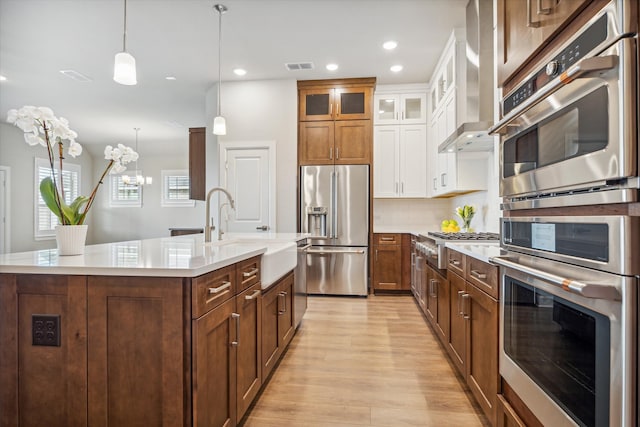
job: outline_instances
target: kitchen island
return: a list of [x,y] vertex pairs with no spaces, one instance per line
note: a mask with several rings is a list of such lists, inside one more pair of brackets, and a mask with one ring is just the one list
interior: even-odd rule
[[[83,256],[58,257],[56,249],[0,255],[0,426],[139,425],[192,426],[234,426],[244,413],[262,385],[262,342],[263,322],[267,324],[276,348],[269,348],[271,366],[279,358],[294,333],[292,306],[286,298],[292,294],[293,276],[290,272],[266,289],[260,285],[261,255],[268,250],[268,243],[238,240],[204,243],[202,234],[87,246]],[[276,292],[275,302],[263,311],[262,297]]]

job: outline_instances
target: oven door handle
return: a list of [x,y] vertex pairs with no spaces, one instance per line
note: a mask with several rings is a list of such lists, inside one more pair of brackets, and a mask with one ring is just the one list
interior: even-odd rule
[[612,69],[617,66],[619,57],[616,55],[610,55],[606,56],[597,56],[583,59],[574,65],[570,67],[551,82],[518,107],[514,109],[495,125],[488,130],[488,134],[505,133],[507,126],[517,118],[541,102],[562,87],[570,83],[576,79],[590,76],[593,73]]
[[588,284],[575,280],[569,279],[547,272],[520,264],[512,261],[504,257],[493,257],[490,261],[501,266],[509,268],[534,276],[560,287],[564,290],[587,298],[617,301],[621,300],[621,296],[619,291],[614,286],[598,284]]

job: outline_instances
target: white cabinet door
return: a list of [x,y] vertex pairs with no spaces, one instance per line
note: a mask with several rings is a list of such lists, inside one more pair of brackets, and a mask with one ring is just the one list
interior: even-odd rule
[[400,126],[400,163],[399,167],[400,175],[400,197],[415,198],[422,198],[427,196],[427,148],[426,125],[408,125],[406,126]]
[[427,99],[426,97],[426,93],[414,93],[410,94],[402,94],[400,97],[400,104],[401,108],[400,115],[400,124],[426,124],[427,115],[426,106]]
[[373,155],[374,173],[374,198],[391,198],[398,197],[399,184],[398,165],[399,135],[399,126],[374,126],[374,151]]
[[398,124],[400,120],[400,111],[401,107],[400,102],[400,96],[397,94],[376,94],[374,97],[374,125],[379,125]]
[[444,107],[445,121],[445,138],[438,143],[441,143],[455,131],[457,127],[456,114],[456,102],[455,93],[451,93],[451,94],[445,101]]

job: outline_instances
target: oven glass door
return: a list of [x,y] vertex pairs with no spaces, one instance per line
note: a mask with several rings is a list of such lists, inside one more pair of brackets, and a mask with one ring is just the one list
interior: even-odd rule
[[526,284],[509,276],[504,276],[504,352],[580,426],[603,426],[609,424],[610,346],[611,341],[609,318],[579,305]]

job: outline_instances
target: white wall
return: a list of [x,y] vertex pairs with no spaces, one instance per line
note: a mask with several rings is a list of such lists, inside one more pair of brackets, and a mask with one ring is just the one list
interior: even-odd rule
[[[272,140],[276,141],[276,232],[296,232],[296,223],[297,131],[297,84],[295,80],[266,80],[242,82],[223,82],[221,96],[222,115],[227,119],[227,135],[219,137],[223,142],[246,141],[259,141]],[[211,127],[216,110],[216,88],[212,88],[207,94],[207,189],[219,184],[218,148],[217,137],[211,133]],[[212,209],[212,214],[215,210],[214,218],[218,215],[217,209]],[[217,206],[215,198],[211,204]]]
[[[500,228],[499,221],[501,216],[499,192],[498,188],[499,182],[499,176],[497,154],[497,150],[495,149],[489,155],[487,163],[487,176],[488,190],[473,193],[456,197],[452,199],[452,209],[466,204],[473,205],[476,209],[476,213],[471,223],[471,227],[476,231],[486,231],[498,233]],[[454,217],[460,225],[462,223],[454,213]]]
[[[106,180],[89,215],[93,215],[92,229],[94,238],[93,243],[100,243],[170,236],[169,228],[178,227],[200,228],[204,227],[204,211],[197,203],[195,207],[161,207],[162,184],[161,177],[161,170],[188,170],[188,135],[186,131],[184,140],[174,142],[185,146],[182,154],[178,155],[173,154],[169,156],[158,153],[154,155],[144,154],[139,157],[138,166],[145,176],[150,176],[154,179],[152,185],[144,185],[142,189],[142,207],[111,207],[109,203],[109,184]],[[104,169],[96,167],[96,181]],[[135,169],[134,165],[128,169]]]
[[[34,203],[35,197],[34,158],[47,158],[46,148],[39,146],[29,146],[24,141],[23,132],[15,126],[5,123],[0,123],[0,165],[9,167],[11,180],[10,197],[10,222],[11,231],[10,252],[18,252],[52,248],[56,247],[55,238],[40,240],[34,240]],[[81,183],[80,194],[89,195],[95,184],[93,168],[93,160],[86,149],[80,157],[66,159],[64,164],[77,164],[81,166]],[[91,210],[86,222],[89,226],[87,241],[90,245],[93,241],[92,226],[94,209]],[[1,235],[0,240],[5,238]]]

